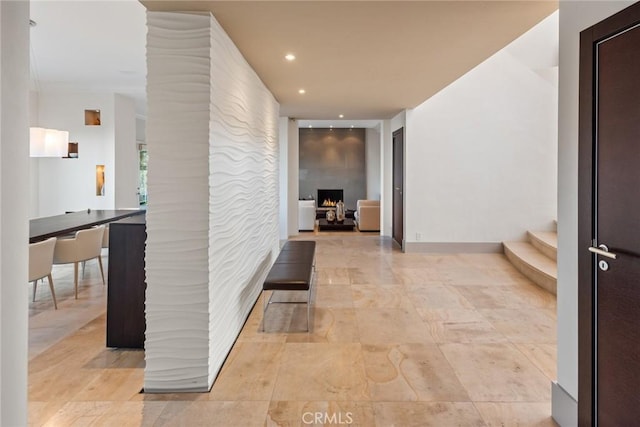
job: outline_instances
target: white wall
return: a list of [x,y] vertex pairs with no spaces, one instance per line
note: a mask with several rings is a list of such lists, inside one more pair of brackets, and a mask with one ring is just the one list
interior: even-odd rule
[[[481,243],[523,239],[527,229],[542,230],[551,228],[556,215],[557,125],[557,89],[553,75],[557,55],[539,55],[537,51],[557,52],[558,13],[550,16],[517,40],[482,63],[415,109],[407,111],[407,127],[405,135],[405,240],[410,244],[407,248],[428,249],[441,243]],[[419,241],[418,234],[428,243],[411,245]]]
[[280,240],[287,240],[289,236],[289,204],[288,181],[289,177],[288,164],[288,135],[289,137],[288,128],[289,117],[280,117],[278,129],[279,135],[279,231],[279,236]]
[[149,205],[147,212],[147,240],[146,271],[147,275],[145,360],[145,391],[208,391],[261,290],[261,284],[279,248],[278,217],[278,104],[213,17],[203,14],[148,12],[147,64],[148,68],[148,116],[147,120]]
[[[557,296],[558,318],[558,383],[573,399],[577,399],[578,381],[578,350],[577,337],[578,329],[577,316],[578,262],[577,258],[578,220],[577,196],[578,192],[578,93],[579,71],[579,32],[632,4],[634,1],[595,1],[581,2],[560,0],[560,57],[558,123],[558,276]],[[554,402],[554,416],[564,410]]]
[[115,181],[114,189],[115,193],[115,203],[114,205],[116,209],[139,208],[139,198],[137,193],[139,182],[139,163],[136,136],[136,125],[135,102],[132,98],[118,94],[114,95],[114,140],[115,160],[114,164],[115,168],[112,176]]
[[209,219],[211,227],[209,235],[210,253],[210,320],[209,324],[210,348],[210,387],[262,290],[262,284],[279,250],[278,207],[279,202],[278,173],[278,103],[215,19],[210,16],[211,40],[211,86],[210,195]]
[[381,126],[377,126],[376,128],[366,128],[365,139],[366,182],[366,195],[367,199],[380,200],[381,196],[381,149],[382,143],[380,130]]
[[28,304],[28,251],[27,247],[28,237],[29,150],[28,146],[29,32],[29,2],[0,2],[0,223],[0,426],[27,426]]
[[391,119],[382,121],[382,129],[381,133],[382,137],[381,148],[381,208],[381,235],[391,237],[392,235],[392,214],[393,192],[393,148],[392,133],[401,128],[405,128],[405,142],[406,140],[406,112],[402,111]]
[[146,140],[146,118],[136,117],[136,140],[140,143],[144,143]]
[[[209,178],[211,99],[211,38],[208,17],[147,12],[147,84],[148,114],[147,118],[148,166],[148,191],[149,203],[147,207],[146,276],[147,281],[145,313],[146,318],[144,390],[148,392],[159,391],[206,390],[209,384],[210,369],[209,308],[210,304],[209,285],[209,237],[210,231],[209,206]],[[173,47],[168,41],[170,37],[163,36],[177,25],[186,37],[177,39]],[[179,51],[185,53],[180,62],[176,57]],[[182,90],[187,81],[193,90]]]
[[[114,94],[39,92],[38,126],[43,127],[68,130],[70,141],[77,141],[79,154],[77,159],[48,158],[38,158],[39,178],[38,187],[39,199],[38,216],[46,216],[62,214],[66,211],[84,210],[88,208],[95,209],[113,209],[115,200],[114,135]],[[101,126],[85,126],[84,121],[84,109],[101,109]],[[105,165],[105,196],[96,196],[96,165]]]
[[[39,159],[29,157],[29,164],[29,218],[33,218],[39,216]],[[39,111],[38,92],[34,91],[29,91],[29,127],[38,127],[39,117],[38,109]]]
[[[30,217],[57,215],[69,211],[92,209],[136,208],[139,206],[137,194],[138,180],[138,158],[136,140],[136,127],[135,102],[127,96],[110,93],[33,92],[30,97],[30,125],[68,130],[70,141],[78,142],[78,159],[46,158],[31,158],[30,163]],[[96,196],[96,174],[95,169],[97,165],[105,165],[105,196]],[[101,126],[87,126],[84,122],[84,109],[99,109],[101,113]]]
[[299,175],[299,132],[297,120],[287,117],[280,117],[278,122],[279,138],[279,225],[280,231],[279,235],[281,240],[286,240],[290,237],[299,235],[298,224]]
[[299,234],[298,215],[299,183],[299,132],[298,125],[296,120],[288,120],[288,154],[287,152],[288,175],[288,236],[295,236]]

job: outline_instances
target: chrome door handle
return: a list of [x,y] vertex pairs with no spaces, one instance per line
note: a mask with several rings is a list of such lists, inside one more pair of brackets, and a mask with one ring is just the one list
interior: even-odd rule
[[588,250],[593,253],[609,258],[613,259],[617,259],[617,254],[610,252],[609,251],[607,246],[603,244],[598,247],[599,248],[593,247],[589,247]]

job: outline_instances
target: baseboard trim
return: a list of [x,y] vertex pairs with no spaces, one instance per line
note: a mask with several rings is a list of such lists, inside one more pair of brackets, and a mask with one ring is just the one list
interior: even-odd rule
[[206,387],[199,387],[180,389],[179,390],[175,389],[168,390],[166,389],[144,388],[139,393],[149,394],[153,394],[184,393],[209,393],[213,385]]
[[572,427],[578,425],[578,412],[577,401],[555,381],[552,381],[551,387],[552,397],[552,418],[562,427]]
[[405,242],[405,252],[408,253],[503,253],[503,246],[501,242]]

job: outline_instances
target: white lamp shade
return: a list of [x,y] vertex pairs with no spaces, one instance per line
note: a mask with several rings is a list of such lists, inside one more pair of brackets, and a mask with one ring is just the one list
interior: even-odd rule
[[52,157],[63,157],[67,155],[68,151],[69,135],[68,131],[53,130],[49,130],[47,137],[45,140],[46,151],[51,154]]
[[30,130],[30,157],[64,157],[68,151],[68,147],[69,135],[68,131],[62,131],[54,129],[49,129],[36,127],[32,127]]
[[41,157],[45,156],[45,145],[46,129],[42,128],[34,127],[30,127],[30,157]]

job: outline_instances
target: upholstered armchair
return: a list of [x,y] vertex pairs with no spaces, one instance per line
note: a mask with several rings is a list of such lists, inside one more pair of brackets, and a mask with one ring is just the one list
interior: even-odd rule
[[109,224],[106,224],[104,230],[101,247],[104,249],[104,248],[108,249],[109,247]]
[[299,200],[298,205],[299,210],[298,213],[298,219],[299,231],[313,231],[315,227],[316,211],[315,200]]
[[71,239],[58,239],[55,246],[53,264],[63,264],[74,263],[74,269],[75,298],[77,299],[78,295],[78,263],[97,258],[100,269],[103,284],[105,284],[101,254],[103,237],[105,225],[77,231],[75,237]]
[[55,309],[57,309],[57,304],[51,272],[55,248],[57,240],[55,236],[44,241],[33,243],[29,245],[29,282],[33,282],[33,300],[35,303],[37,284],[38,280],[42,278],[47,277]]
[[380,231],[380,200],[358,200],[357,202],[355,216],[356,223],[360,231]]

